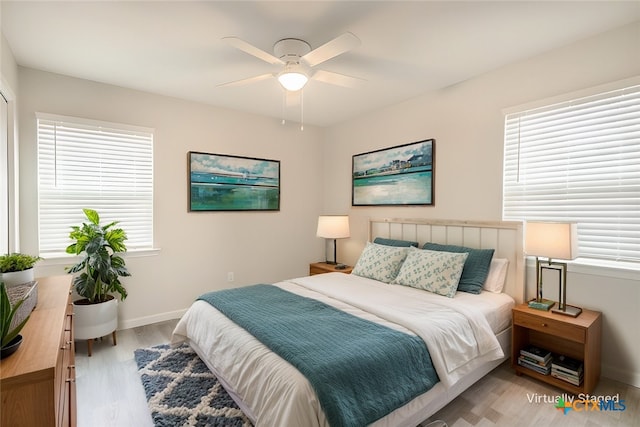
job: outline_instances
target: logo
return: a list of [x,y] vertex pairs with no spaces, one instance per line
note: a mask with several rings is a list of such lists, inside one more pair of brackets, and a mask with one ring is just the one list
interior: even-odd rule
[[557,410],[561,410],[565,416],[571,410],[576,412],[599,411],[625,411],[626,409],[625,401],[619,398],[619,394],[615,396],[593,396],[582,394],[580,394],[576,400],[572,397],[565,400],[565,398],[561,396],[558,397],[556,405],[554,406]]
[[581,393],[576,396],[566,393],[554,396],[548,395],[542,395],[537,393],[531,394],[527,393],[527,398],[530,403],[540,404],[541,403],[553,403],[555,409],[563,412],[563,415],[567,415],[570,411],[577,412],[606,411],[616,411],[620,412],[626,410],[625,400],[620,399],[620,394],[603,396],[597,396]]
[[555,406],[556,409],[563,411],[563,414],[566,415],[572,408],[572,403],[570,402],[565,402],[565,400],[561,397],[560,397],[557,402]]

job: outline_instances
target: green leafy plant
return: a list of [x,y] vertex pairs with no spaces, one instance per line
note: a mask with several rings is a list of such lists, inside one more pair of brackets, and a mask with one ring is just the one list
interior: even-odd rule
[[30,316],[28,316],[19,324],[12,329],[10,329],[13,318],[18,309],[25,300],[18,300],[15,305],[12,306],[7,293],[6,287],[4,282],[0,282],[0,347],[4,348],[8,344],[16,337],[27,322]]
[[124,242],[127,238],[125,231],[120,228],[114,228],[119,222],[112,222],[104,226],[100,226],[100,218],[98,213],[91,209],[82,209],[89,222],[78,226],[73,226],[69,236],[75,242],[66,248],[67,253],[82,256],[81,260],[75,265],[66,270],[70,273],[83,272],[74,278],[73,284],[76,292],[81,296],[85,298],[92,304],[107,301],[111,293],[118,293],[122,301],[126,298],[127,293],[119,278],[130,275],[125,265],[124,259],[117,254],[127,250]]
[[9,254],[0,256],[0,273],[4,273],[15,272],[21,271],[29,269],[33,267],[37,261],[41,260],[42,258],[25,254],[19,253],[13,253]]

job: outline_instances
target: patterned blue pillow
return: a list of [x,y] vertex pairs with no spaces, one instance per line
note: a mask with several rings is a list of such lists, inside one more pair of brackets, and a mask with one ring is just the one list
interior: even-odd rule
[[418,248],[418,242],[402,240],[395,239],[391,239],[376,237],[373,242],[373,243],[390,246],[401,247],[407,247],[412,246]]
[[422,249],[460,253],[467,253],[469,254],[464,267],[457,290],[474,294],[480,294],[489,272],[490,264],[494,253],[494,249],[475,249],[461,246],[451,245],[444,245],[433,243],[426,243]]
[[373,279],[387,283],[390,283],[397,275],[399,270],[407,255],[408,248],[404,247],[396,247],[388,246],[367,242],[365,247],[351,274]]
[[451,298],[455,295],[458,285],[467,257],[467,253],[454,253],[438,251],[424,250],[409,248],[409,253],[393,283],[412,287],[424,290]]

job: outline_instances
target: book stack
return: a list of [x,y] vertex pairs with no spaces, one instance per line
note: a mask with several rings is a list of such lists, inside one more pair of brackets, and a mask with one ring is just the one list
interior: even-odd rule
[[535,309],[548,311],[549,309],[555,305],[555,302],[551,300],[545,299],[536,300],[538,299],[532,299],[534,300],[529,301],[528,306]]
[[554,355],[551,367],[551,375],[556,378],[566,381],[576,386],[580,386],[583,379],[583,363],[577,360],[561,355]]
[[531,345],[530,345],[520,350],[520,355],[518,359],[518,364],[524,367],[535,371],[544,375],[550,375],[552,368],[552,355],[550,351]]

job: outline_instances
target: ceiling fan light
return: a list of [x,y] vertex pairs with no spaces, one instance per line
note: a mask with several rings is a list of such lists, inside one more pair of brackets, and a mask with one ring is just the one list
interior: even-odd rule
[[278,80],[285,89],[289,91],[297,91],[303,88],[306,84],[308,80],[307,75],[301,72],[293,71],[284,71],[278,75]]

